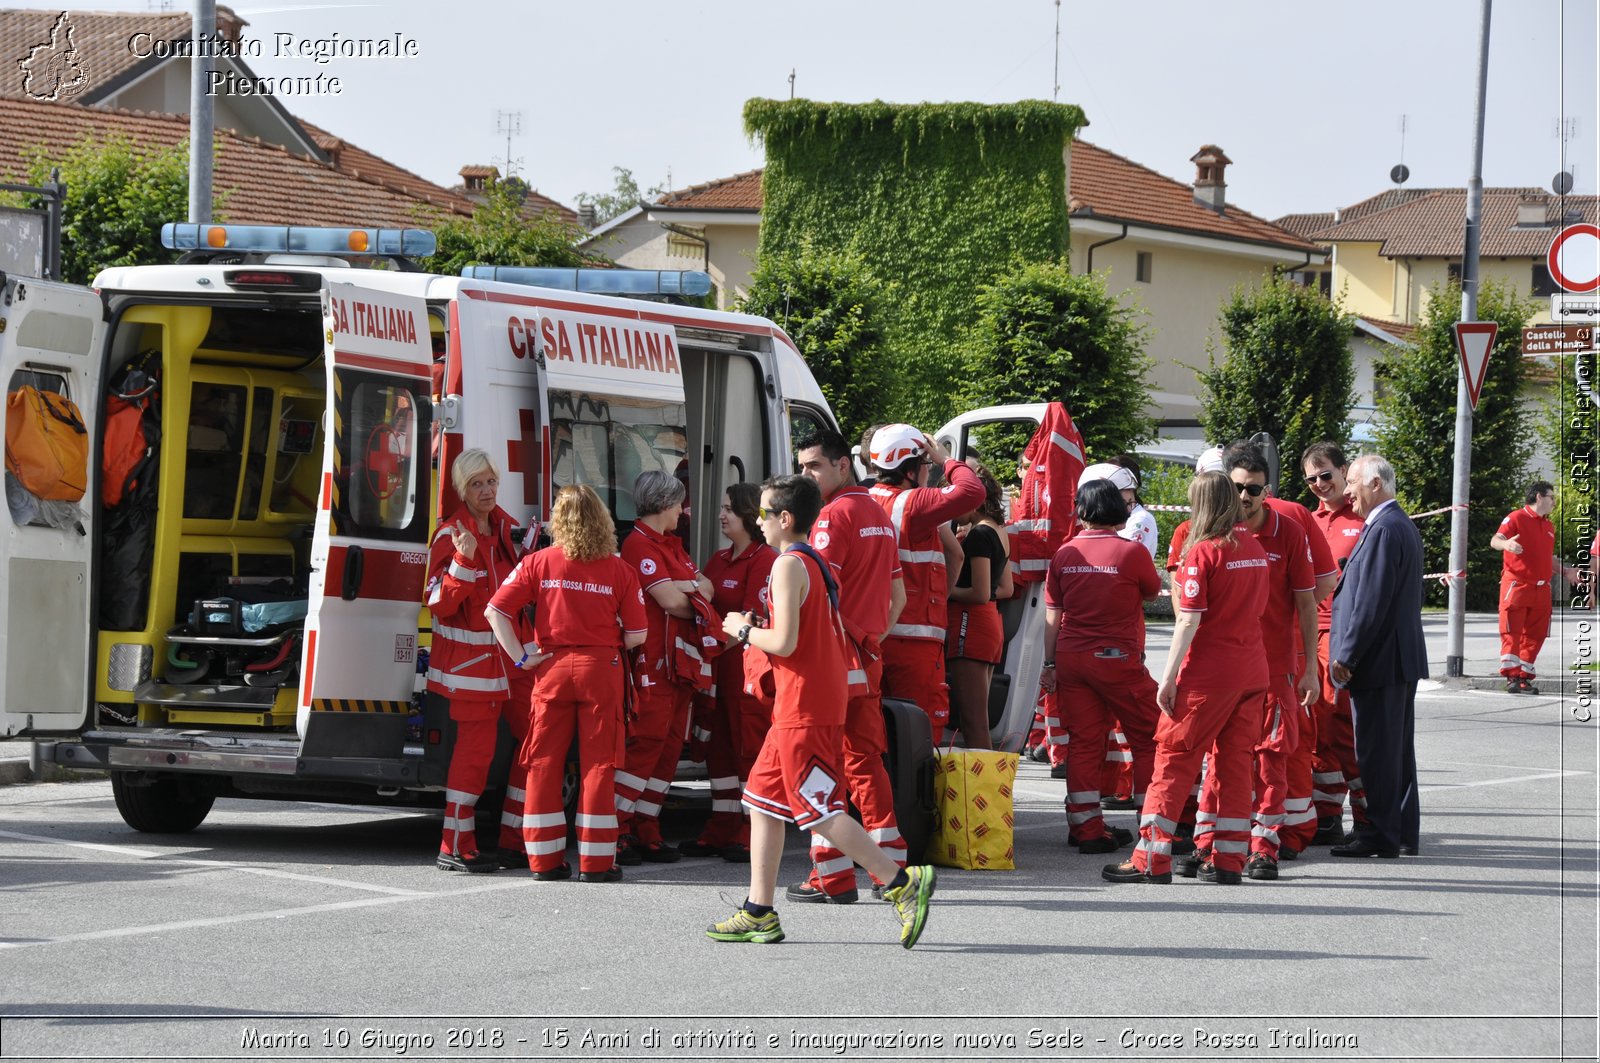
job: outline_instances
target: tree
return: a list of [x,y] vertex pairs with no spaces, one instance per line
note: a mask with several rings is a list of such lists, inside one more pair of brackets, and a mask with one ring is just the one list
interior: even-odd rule
[[[1480,292],[1478,318],[1500,325],[1472,423],[1467,559],[1467,608],[1493,611],[1496,607],[1501,558],[1487,545],[1504,514],[1522,504],[1532,452],[1533,419],[1523,405],[1524,362],[1520,355],[1520,333],[1535,307],[1510,289],[1485,280]],[[1379,450],[1395,468],[1399,501],[1409,513],[1450,506],[1454,465],[1456,386],[1459,361],[1453,338],[1453,325],[1459,320],[1461,297],[1459,285],[1430,288],[1428,306],[1414,339],[1415,349],[1400,349],[1379,360],[1376,372],[1384,385],[1377,402],[1383,420],[1375,432]],[[1450,518],[1443,515],[1420,520],[1427,572],[1444,572],[1449,570]],[[1438,605],[1446,600],[1443,584],[1429,580],[1428,593]]]
[[895,374],[884,339],[887,298],[885,287],[873,277],[861,257],[845,251],[820,251],[806,244],[794,255],[765,254],[738,309],[773,320],[794,340],[828,400],[846,438],[853,441],[870,425],[885,419],[891,403]]
[[[86,285],[105,267],[171,262],[175,254],[161,246],[158,233],[163,223],[188,217],[187,142],[168,148],[136,146],[130,139],[115,134],[102,140],[87,136],[63,155],[51,157],[42,146],[31,150],[28,171],[30,184],[42,184],[49,180],[52,168],[59,168],[62,181],[67,187],[62,213],[63,280]],[[226,201],[225,192],[215,196],[218,207]]]
[[[1203,389],[1200,419],[1209,439],[1224,443],[1266,431],[1277,442],[1285,469],[1298,469],[1298,456],[1311,442],[1347,440],[1354,374],[1350,349],[1353,318],[1316,290],[1276,277],[1258,288],[1237,287],[1220,310],[1224,356],[1220,364],[1212,353],[1208,369],[1196,373]],[[1309,497],[1299,476],[1283,475],[1281,493],[1290,498]]]
[[[978,321],[969,335],[965,395],[969,405],[1062,401],[1085,439],[1090,462],[1111,456],[1154,438],[1155,422],[1146,412],[1150,361],[1144,353],[1146,329],[1134,312],[1106,290],[1106,273],[1072,274],[1065,261],[1018,265],[978,292]],[[1026,442],[1026,432],[1020,440],[995,438],[987,441],[992,472],[1002,478],[1015,471],[996,459],[1003,453],[1012,467]]]
[[479,204],[470,218],[432,215],[424,219],[437,236],[437,253],[421,262],[426,271],[457,276],[464,266],[474,264],[517,266],[577,267],[587,260],[575,243],[580,235],[576,228],[548,215],[527,216],[522,210],[525,185],[512,181],[499,181],[489,187],[485,200]]
[[1597,376],[1597,357],[1591,353],[1557,358],[1549,365],[1554,378],[1552,392],[1538,417],[1537,436],[1545,452],[1552,456],[1555,468],[1556,508],[1552,514],[1557,534],[1556,551],[1565,563],[1587,569],[1587,552],[1596,534],[1600,485],[1597,480],[1597,463],[1600,459],[1600,435],[1596,433],[1600,420],[1600,380]]
[[581,193],[576,197],[580,206],[590,206],[594,208],[596,225],[605,222],[639,205],[643,199],[660,196],[665,190],[661,186],[653,186],[641,192],[632,171],[624,167],[614,166],[612,170],[614,175],[614,185],[609,193]]

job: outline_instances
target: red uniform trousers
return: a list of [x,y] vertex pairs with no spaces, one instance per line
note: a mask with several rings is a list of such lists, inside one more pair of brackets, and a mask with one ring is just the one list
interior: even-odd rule
[[[1288,761],[1299,740],[1298,722],[1304,710],[1295,702],[1291,677],[1273,676],[1273,685],[1266,694],[1260,732],[1253,747],[1252,782],[1254,796],[1251,820],[1250,853],[1259,852],[1277,860],[1280,844],[1280,833],[1285,817],[1285,802],[1288,791]],[[1199,800],[1194,837],[1197,852],[1212,850],[1216,825],[1220,818],[1217,804],[1218,775],[1210,772],[1206,778]]]
[[614,865],[618,828],[615,801],[614,769],[622,749],[623,659],[619,647],[562,648],[535,670],[533,723],[529,733],[526,784],[527,797],[522,820],[524,844],[532,871],[553,870],[563,862],[567,827],[562,804],[562,785],[566,758],[575,733],[578,741],[580,782],[577,825],[580,872],[604,872]]
[[1105,740],[1103,764],[1100,779],[1100,791],[1104,796],[1123,797],[1137,794],[1142,798],[1142,789],[1135,791],[1133,780],[1133,770],[1134,756],[1126,734],[1118,719],[1114,715]]
[[[1067,732],[1067,813],[1070,842],[1077,843],[1108,836],[1102,814],[1099,791],[1107,732],[1120,713],[1132,750],[1133,792],[1143,797],[1153,769],[1157,723],[1161,715],[1156,704],[1157,685],[1139,658],[1118,650],[1057,652],[1057,697]],[[1102,656],[1114,651],[1118,656]]]
[[1033,727],[1028,738],[1028,744],[1033,746],[1044,745],[1050,762],[1053,767],[1065,764],[1067,759],[1068,738],[1060,713],[1056,693],[1040,691]]
[[1501,634],[1501,674],[1509,678],[1536,679],[1536,658],[1548,636],[1552,612],[1552,593],[1548,579],[1532,582],[1503,577],[1500,586],[1499,611],[1499,626]]
[[945,680],[945,658],[943,642],[930,639],[891,637],[882,641],[882,696],[914,702],[929,716],[935,744],[939,743],[949,716],[948,689]]
[[1212,839],[1213,861],[1218,869],[1242,871],[1249,845],[1251,794],[1251,751],[1259,735],[1265,690],[1199,692],[1179,686],[1173,717],[1162,715],[1157,723],[1155,765],[1141,813],[1140,839],[1131,857],[1136,868],[1156,876],[1171,872],[1171,846],[1181,812],[1199,772],[1202,758],[1210,750],[1210,774],[1217,778],[1217,810]]
[[636,718],[628,731],[624,763],[615,776],[617,812],[624,818],[623,832],[635,836],[641,844],[648,845],[661,841],[659,818],[668,788],[674,776],[688,733],[691,688],[672,682],[638,687],[635,705]]
[[[497,745],[499,721],[504,716],[515,735],[520,727],[523,736],[527,733],[529,685],[525,682],[513,684],[511,698],[492,701],[469,700],[459,698],[447,699],[450,718],[456,727],[447,777],[441,852],[461,856],[469,856],[479,852],[475,834],[476,804],[484,789]],[[503,812],[501,838],[505,837]],[[508,783],[507,806],[511,802]]]
[[1354,822],[1360,824],[1367,822],[1365,796],[1355,749],[1352,709],[1348,691],[1334,686],[1327,672],[1330,632],[1319,632],[1318,666],[1322,689],[1315,710],[1316,747],[1313,765],[1313,796],[1316,816],[1319,821],[1341,820],[1347,795]]
[[697,695],[695,700],[710,709],[705,716],[710,732],[706,748],[706,765],[710,784],[712,812],[698,839],[702,844],[719,848],[735,845],[749,846],[749,822],[741,800],[744,787],[771,721],[771,710],[757,699],[744,693],[743,653],[736,647],[720,654],[714,661],[717,676],[714,696]]
[[[846,711],[842,765],[849,796],[860,815],[862,824],[874,842],[901,868],[907,865],[907,846],[897,827],[892,786],[882,758],[888,746],[881,704],[882,660],[874,660],[865,667],[870,692],[851,698]],[[834,896],[856,887],[854,863],[813,831],[811,839],[812,873],[807,883]]]
[[1289,847],[1300,853],[1310,846],[1318,827],[1317,817],[1314,805],[1314,787],[1313,766],[1317,740],[1315,715],[1300,705],[1295,687],[1308,664],[1302,653],[1296,653],[1297,670],[1290,686],[1291,699],[1285,703],[1287,712],[1292,709],[1298,733],[1294,745],[1289,749],[1286,766],[1286,794],[1284,802],[1284,819],[1278,831],[1280,847]]
[[498,848],[515,851],[523,847],[522,821],[526,802],[525,784],[528,777],[528,759],[531,752],[530,739],[533,707],[534,675],[517,668],[509,668],[510,697],[504,704],[502,715],[515,741],[516,753],[506,786],[498,840]]

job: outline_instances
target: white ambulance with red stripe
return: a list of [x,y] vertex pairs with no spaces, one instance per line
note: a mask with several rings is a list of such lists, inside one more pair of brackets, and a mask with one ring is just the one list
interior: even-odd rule
[[[90,289],[14,276],[0,284],[0,370],[12,395],[25,386],[67,395],[83,413],[89,441],[88,491],[79,503],[39,502],[8,473],[0,650],[0,737],[35,739],[49,763],[110,772],[121,815],[136,829],[179,832],[200,824],[218,795],[408,804],[435,804],[448,760],[445,722],[421,718],[412,700],[429,631],[421,606],[429,538],[438,515],[457,507],[447,469],[462,449],[484,447],[501,465],[500,506],[536,529],[559,486],[585,482],[602,494],[625,533],[635,515],[630,489],[640,471],[659,468],[689,481],[691,554],[704,559],[720,544],[715,518],[725,486],[792,469],[792,440],[835,421],[793,342],[768,320],[661,300],[710,291],[704,273],[472,268],[459,278],[416,272],[410,260],[433,253],[432,234],[418,231],[169,224],[162,237],[184,256],[177,265],[108,268]],[[150,406],[145,484],[112,506],[101,497],[108,396],[133,380],[155,382],[132,400]]]

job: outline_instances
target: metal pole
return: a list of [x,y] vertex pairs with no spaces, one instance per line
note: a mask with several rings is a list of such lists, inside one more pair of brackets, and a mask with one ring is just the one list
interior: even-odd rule
[[194,0],[192,35],[193,52],[191,62],[189,192],[188,220],[192,223],[210,222],[212,215],[213,155],[214,124],[213,97],[207,93],[212,67],[212,43],[216,37],[216,0]]
[[64,199],[67,187],[60,181],[60,169],[52,168],[49,181],[45,186],[51,193],[46,202],[47,230],[44,253],[47,260],[43,271],[46,279],[62,281],[64,271],[62,233]]
[[[1488,62],[1492,0],[1482,0],[1474,135],[1471,174],[1468,187],[1462,272],[1462,322],[1477,320],[1479,280],[1480,226],[1483,187],[1482,178]],[[1447,676],[1464,676],[1464,631],[1468,528],[1468,511],[1458,507],[1451,513],[1451,534],[1447,642]],[[1456,426],[1452,504],[1461,508],[1468,503],[1473,415],[1464,368],[1458,368]]]

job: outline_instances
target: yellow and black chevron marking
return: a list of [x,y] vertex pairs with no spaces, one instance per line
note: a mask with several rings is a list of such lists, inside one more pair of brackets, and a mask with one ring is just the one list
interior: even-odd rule
[[[333,473],[330,497],[330,534],[339,535],[337,514],[341,511],[340,501],[343,469],[343,446],[336,444],[333,448]],[[335,440],[340,442],[344,441],[343,407],[343,374],[335,372],[333,376],[334,397],[333,414]]]
[[403,701],[382,701],[343,699],[314,699],[311,705],[311,711],[391,714],[408,714],[412,709],[411,703]]

